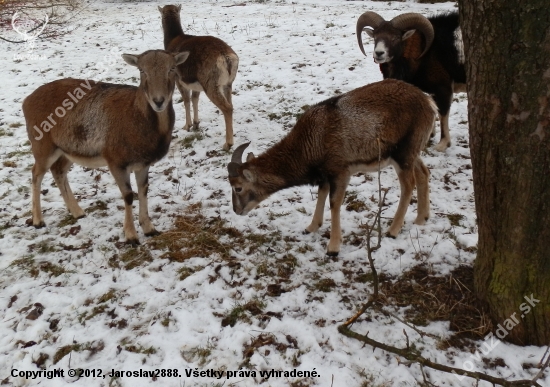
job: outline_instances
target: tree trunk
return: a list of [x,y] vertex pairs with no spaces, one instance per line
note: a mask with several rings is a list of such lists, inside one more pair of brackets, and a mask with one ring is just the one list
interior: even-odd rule
[[523,0],[515,2],[507,0],[459,0],[462,33],[465,47],[468,96],[468,113],[475,199],[479,234],[478,253],[474,266],[475,290],[487,306],[495,327],[495,336],[520,345],[550,345],[550,6],[547,0]]

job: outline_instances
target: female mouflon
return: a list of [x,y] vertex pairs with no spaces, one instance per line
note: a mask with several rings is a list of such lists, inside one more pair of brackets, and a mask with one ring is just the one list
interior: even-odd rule
[[86,215],[77,202],[68,183],[67,174],[72,164],[76,163],[89,168],[108,167],[120,190],[125,203],[124,231],[127,243],[139,244],[132,213],[133,194],[130,183],[130,172],[135,172],[139,201],[139,221],[146,236],[157,234],[149,217],[147,205],[148,173],[150,165],[164,157],[168,151],[175,120],[172,97],[177,77],[176,67],[186,60],[189,52],[174,54],[162,50],[151,50],[138,55],[122,54],[124,61],[140,70],[141,80],[139,87],[77,79],[63,79],[54,81],[38,88],[23,101],[23,109],[35,162],[32,171],[32,224],[37,228],[45,226],[42,215],[40,199],[41,184],[45,174],[49,168],[71,214],[77,219]]

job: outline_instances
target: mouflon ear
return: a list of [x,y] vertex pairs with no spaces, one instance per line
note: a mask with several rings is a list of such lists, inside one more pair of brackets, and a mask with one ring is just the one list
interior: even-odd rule
[[412,29],[407,31],[403,34],[402,39],[403,41],[407,39],[413,35],[416,31],[416,29]]
[[176,61],[176,65],[179,65],[183,63],[188,59],[190,52],[186,51],[187,52],[181,52],[174,55],[174,57]]
[[123,58],[125,62],[133,66],[137,66],[138,57],[136,55],[126,54],[122,54],[122,58]]
[[244,169],[243,171],[243,175],[247,181],[254,183],[256,181],[256,177],[254,173],[250,170],[248,169]]

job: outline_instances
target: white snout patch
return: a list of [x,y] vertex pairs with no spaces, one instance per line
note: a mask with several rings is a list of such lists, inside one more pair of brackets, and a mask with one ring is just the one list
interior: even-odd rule
[[149,95],[148,94],[147,99],[151,108],[155,111],[159,113],[164,111],[170,103],[171,102],[173,93],[170,93],[168,97],[169,98],[164,97],[164,103],[160,106],[162,107],[158,107],[154,101],[154,99]]
[[392,59],[388,57],[388,49],[384,41],[380,41],[375,45],[373,55],[375,62],[379,64],[383,63],[388,62]]

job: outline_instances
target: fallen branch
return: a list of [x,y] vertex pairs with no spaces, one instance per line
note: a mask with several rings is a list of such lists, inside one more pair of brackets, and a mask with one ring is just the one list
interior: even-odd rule
[[[378,185],[379,197],[379,202],[378,209],[371,227],[367,224],[366,247],[367,256],[373,276],[373,292],[369,297],[368,301],[362,306],[360,310],[343,324],[338,327],[338,331],[347,337],[361,341],[373,347],[374,349],[378,348],[397,355],[407,360],[407,363],[398,358],[399,363],[408,365],[414,363],[419,364],[425,383],[428,383],[423,367],[428,367],[443,372],[452,373],[459,378],[468,377],[489,382],[494,385],[511,386],[536,386],[543,387],[535,381],[543,377],[544,372],[550,365],[550,347],[544,354],[539,364],[541,369],[533,379],[529,380],[525,379],[521,380],[510,381],[502,378],[494,377],[481,372],[474,372],[434,362],[422,356],[420,352],[414,346],[410,347],[409,338],[404,328],[403,330],[406,340],[406,348],[400,348],[383,343],[368,337],[368,331],[365,336],[351,330],[350,327],[355,321],[371,307],[377,307],[376,303],[379,301],[379,279],[374,263],[373,252],[380,248],[382,235],[380,223],[382,208],[387,193],[387,189],[382,190],[380,180],[380,160],[381,156],[379,151]],[[421,331],[413,325],[402,320],[389,312],[385,311],[381,308],[376,308],[387,316],[392,316],[421,335],[433,336]],[[377,245],[371,247],[371,235],[376,226],[378,233]],[[380,151],[380,140],[377,139],[379,147]]]
[[479,380],[483,380],[495,384],[505,386],[542,386],[533,380],[525,380],[509,381],[503,378],[493,377],[480,372],[467,371],[459,368],[448,366],[433,362],[432,361],[421,356],[416,350],[395,347],[380,342],[370,338],[366,335],[362,335],[355,332],[348,328],[345,323],[338,327],[338,331],[345,336],[358,340],[370,345],[374,348],[379,348],[386,351],[400,356],[410,361],[430,368],[449,373],[457,374],[459,376],[467,376]]

